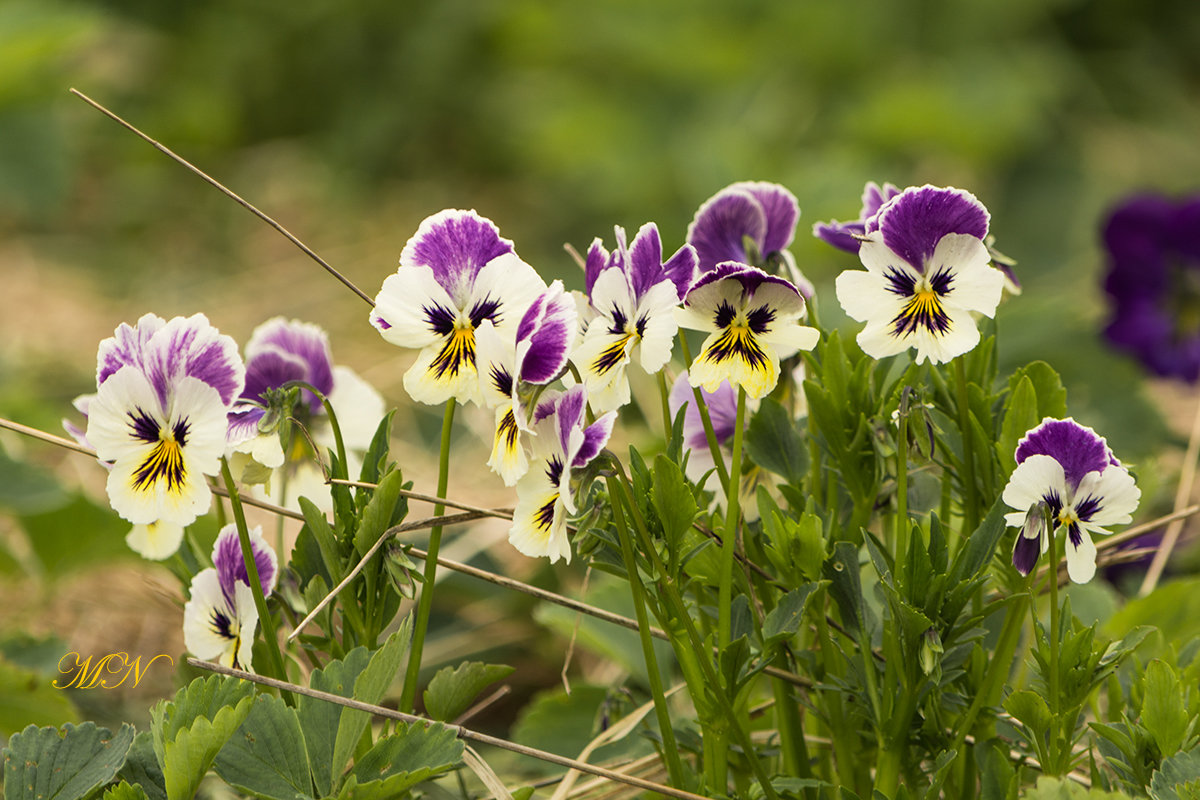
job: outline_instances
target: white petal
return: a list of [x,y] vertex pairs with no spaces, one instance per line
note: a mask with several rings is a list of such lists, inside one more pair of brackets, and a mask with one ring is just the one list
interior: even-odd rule
[[935,333],[922,326],[905,338],[917,349],[916,362],[921,363],[927,358],[934,364],[947,363],[955,357],[973,349],[981,339],[974,320],[968,311],[943,304],[943,310],[949,320],[948,329],[943,333]]
[[528,470],[529,462],[522,446],[519,427],[517,427],[511,404],[496,408],[494,441],[490,457],[487,464],[504,482],[506,486],[513,486]]
[[800,350],[809,351],[813,349],[819,340],[819,331],[814,328],[797,324],[787,324],[778,327],[772,326],[771,330],[762,336],[776,351],[778,358],[782,359],[790,357]]
[[669,362],[678,328],[674,310],[678,305],[678,294],[672,281],[663,281],[652,287],[643,297],[637,312],[637,317],[645,320],[639,348],[639,361],[643,369],[649,374],[654,374]]
[[838,300],[847,315],[860,322],[891,322],[904,308],[905,298],[888,290],[886,280],[879,274],[858,270],[848,270],[839,274],[835,280],[835,287]]
[[1066,538],[1066,558],[1069,577],[1074,583],[1086,583],[1090,581],[1096,572],[1096,562],[1097,550],[1087,531],[1082,528],[1079,532],[1081,540],[1078,546],[1071,542],[1069,532]]
[[760,364],[752,364],[741,356],[735,355],[716,361],[712,355],[714,346],[724,333],[719,331],[709,335],[689,369],[689,381],[692,386],[698,386],[709,392],[716,392],[723,380],[728,380],[731,386],[744,388],[748,398],[757,399],[769,393],[777,384],[779,376],[779,360],[773,348],[758,337],[764,357]]
[[509,535],[509,541],[517,550],[530,557],[548,557],[553,564],[561,557],[569,563],[571,559],[571,550],[565,522],[565,511],[556,487],[551,487],[546,479],[544,462],[534,462],[526,476],[517,483],[518,502],[514,510],[513,523]]
[[1040,454],[1031,456],[1016,467],[1002,494],[1003,501],[1010,507],[1026,511],[1042,501],[1047,494],[1053,492],[1061,498],[1066,499],[1065,474],[1061,465],[1052,457]]
[[1136,510],[1140,499],[1140,492],[1132,476],[1123,467],[1110,464],[1102,473],[1096,472],[1087,473],[1081,480],[1075,494],[1075,503],[1076,509],[1090,497],[1094,497],[1100,500],[1101,504],[1085,523],[1090,526],[1106,526],[1118,524],[1126,524],[1132,521],[1132,512]]
[[627,322],[632,320],[634,314],[633,291],[624,272],[618,268],[612,268],[601,271],[595,282],[591,294],[591,303],[599,315],[613,318],[616,310]]
[[981,313],[989,317],[993,316],[1001,298],[1005,279],[1003,273],[990,266],[990,256],[984,243],[976,237],[965,234],[948,234],[939,241],[927,267],[927,272],[931,274],[944,266],[954,277],[951,289],[943,299],[946,304]]
[[500,372],[508,376],[515,383],[515,366],[517,362],[514,344],[515,328],[510,328],[504,333],[498,332],[494,324],[489,320],[484,320],[475,330],[476,354],[476,365],[481,394],[487,407],[492,408],[512,402],[512,393],[500,391],[493,377],[493,372]]
[[437,339],[437,334],[430,326],[425,308],[436,308],[458,311],[448,293],[437,281],[431,268],[424,266],[405,266],[386,278],[380,291],[375,300],[375,307],[371,315],[371,321],[385,340],[398,346],[417,349],[425,347]]
[[440,377],[431,366],[444,345],[442,340],[421,351],[412,367],[404,374],[403,383],[405,388],[414,401],[432,405],[440,405],[453,397],[463,403],[482,403],[482,396],[474,363],[461,360],[456,370],[445,370]]
[[136,552],[150,560],[163,560],[174,554],[178,549],[183,539],[184,531],[183,526],[163,521],[134,525],[126,537],[126,543]]
[[856,340],[863,352],[875,359],[882,359],[903,352],[913,346],[912,336],[899,337],[892,334],[893,326],[891,318],[870,320],[862,331],[857,335]]
[[[184,611],[184,626],[185,648],[198,658],[216,662],[226,666],[233,666],[235,662],[243,669],[251,670],[251,651],[258,620],[258,616],[250,588],[239,581],[235,589],[235,607],[231,610],[226,603],[215,568],[207,568],[193,578],[190,589],[191,599],[186,603]],[[228,621],[227,630],[228,636],[221,634],[213,623],[216,613]]]
[[546,284],[532,267],[512,252],[495,258],[482,267],[475,277],[471,292],[471,301],[461,309],[469,314],[473,304],[490,300],[500,301],[497,318],[492,321],[501,332],[510,327],[515,329],[525,312],[537,297],[548,288]]
[[882,277],[889,268],[916,270],[907,261],[884,244],[882,238],[882,232],[876,231],[868,235],[867,240],[862,242],[859,249],[860,261],[869,272],[874,273]]

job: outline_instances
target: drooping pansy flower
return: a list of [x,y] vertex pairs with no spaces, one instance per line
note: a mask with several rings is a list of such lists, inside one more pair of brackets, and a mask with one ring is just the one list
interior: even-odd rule
[[578,367],[588,390],[589,401],[596,411],[614,410],[629,402],[630,396],[626,367],[635,360],[647,374],[656,373],[669,361],[677,327],[674,314],[695,275],[697,256],[691,245],[685,245],[664,262],[660,236],[656,224],[646,223],[628,246],[623,228],[615,228],[616,248],[609,254],[598,237],[592,244],[587,255],[585,274],[587,291],[596,314],[589,322],[584,337],[572,359]]
[[511,241],[501,238],[495,224],[472,211],[445,210],[425,219],[402,251],[399,269],[385,280],[369,320],[391,344],[421,350],[414,364],[404,376],[404,387],[415,401],[435,405],[453,398],[465,403],[482,401],[477,373],[475,331],[485,319],[501,330],[516,325],[525,309],[546,286],[533,269],[516,255]]
[[1028,575],[1033,569],[1040,554],[1048,551],[1049,539],[1060,527],[1066,531],[1065,553],[1070,579],[1077,583],[1085,583],[1094,576],[1097,550],[1090,535],[1110,533],[1105,526],[1128,523],[1141,498],[1132,476],[1117,460],[1101,436],[1070,418],[1061,420],[1046,418],[1019,442],[1016,452],[1017,465],[1002,495],[1005,504],[1020,510],[1006,515],[1008,525],[1020,528],[1013,554],[1013,564],[1022,575]]
[[1200,377],[1200,195],[1175,201],[1160,196],[1144,195],[1131,198],[1110,214],[1103,233],[1110,264],[1104,287],[1112,302],[1112,317],[1105,330],[1106,338],[1119,348],[1131,353],[1156,374],[1195,383]]
[[[195,574],[189,589],[189,599],[184,608],[184,635],[186,647],[195,657],[252,672],[251,651],[259,618],[236,526],[231,524],[222,528],[214,545],[212,556],[214,566]],[[278,566],[276,554],[263,537],[257,525],[249,531],[253,557],[264,598],[271,595],[278,579]]]
[[862,206],[859,218],[851,222],[831,221],[827,223],[816,223],[813,227],[814,236],[839,249],[852,253],[858,253],[862,240],[880,209],[888,200],[900,193],[899,189],[891,183],[886,183],[881,187],[872,181],[866,184],[862,197]]
[[[683,444],[685,451],[689,451],[686,474],[691,482],[698,483],[715,465],[700,412],[695,402],[694,389],[688,378],[688,374],[685,370],[679,374],[673,384],[668,399],[668,406],[673,419],[681,408],[685,408],[683,426]],[[727,381],[722,381],[714,391],[701,390],[717,444],[721,447],[732,438],[736,426],[737,392]]]
[[1004,274],[990,265],[991,256],[984,241],[988,230],[989,214],[982,204],[970,193],[952,188],[926,186],[908,188],[888,201],[869,224],[858,254],[866,270],[843,271],[836,280],[837,297],[847,315],[867,325],[856,338],[863,351],[877,360],[916,347],[916,362],[943,363],[972,349],[981,339],[972,312],[993,316],[1004,288]]
[[788,248],[793,241],[800,210],[795,196],[781,185],[768,182],[743,181],[727,186],[701,205],[688,228],[687,240],[697,251],[699,271],[707,272],[723,262],[732,261],[767,269],[777,264],[805,298],[814,296],[813,286],[800,272]]
[[157,525],[170,536],[151,537],[150,557],[161,558],[175,551],[168,539],[207,510],[212,498],[204,476],[218,474],[226,439],[226,415],[244,386],[245,370],[232,338],[219,334],[203,314],[166,320],[148,313],[133,328],[122,323],[113,337],[102,341],[98,352],[97,393],[84,403],[87,413],[86,440],[96,449],[98,459],[111,464],[107,485],[110,502],[119,515],[136,525]]
[[553,564],[561,557],[569,563],[572,553],[566,525],[566,515],[577,513],[571,484],[573,473],[588,465],[600,452],[608,441],[615,419],[615,412],[606,413],[590,425],[586,424],[587,393],[584,386],[576,385],[565,392],[538,405],[534,415],[534,456],[529,469],[517,484],[518,501],[514,513],[509,539],[517,550],[531,557],[547,556]]
[[531,432],[525,406],[533,388],[550,383],[563,372],[578,332],[577,310],[574,299],[564,291],[562,282],[555,280],[547,291],[538,296],[527,310],[515,330],[510,327],[506,336],[486,319],[477,330],[477,359],[485,404],[495,409],[496,426],[492,450],[488,465],[511,487],[528,470],[528,458],[522,443],[522,434]]
[[[241,397],[229,414],[229,443],[231,467],[239,479],[250,484],[264,484],[274,501],[292,508],[299,496],[306,496],[324,510],[333,508],[330,494],[308,442],[322,448],[335,446],[332,428],[323,401],[306,388],[301,390],[296,408],[270,408],[272,402],[279,400],[278,392],[291,381],[306,382],[328,399],[338,417],[338,424],[348,455],[365,452],[384,413],[384,403],[378,392],[348,367],[334,364],[327,334],[318,325],[276,317],[256,327],[245,349],[246,381]],[[285,455],[277,427],[285,415],[300,422],[308,434],[294,433],[291,451]],[[287,472],[286,487],[272,482],[272,473],[282,468]]]
[[785,279],[770,275],[758,268],[735,262],[724,262],[698,277],[677,314],[680,326],[710,333],[689,369],[690,384],[714,393],[723,381],[745,389],[748,397],[758,399],[769,393],[779,381],[780,359],[814,347],[818,339],[818,330],[798,324],[805,312],[804,300],[797,288]]

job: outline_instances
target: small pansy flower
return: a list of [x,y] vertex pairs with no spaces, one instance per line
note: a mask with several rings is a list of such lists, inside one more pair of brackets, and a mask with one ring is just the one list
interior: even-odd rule
[[[96,450],[98,459],[111,464],[107,485],[110,502],[119,515],[138,526],[159,526],[142,532],[153,542],[146,545],[153,558],[165,557],[179,545],[175,535],[208,509],[212,497],[205,476],[218,474],[225,447],[227,413],[244,386],[245,370],[232,338],[219,334],[202,314],[167,321],[148,313],[133,328],[122,323],[113,337],[102,341],[98,352],[97,393],[83,403],[88,420],[85,438]],[[129,543],[136,548],[142,539],[139,534]]]
[[686,244],[664,262],[660,236],[656,225],[648,223],[639,230],[632,243],[627,246],[625,232],[619,227],[615,228],[616,248],[611,254],[605,250],[598,237],[588,250],[585,272],[587,291],[596,314],[588,324],[583,340],[571,358],[580,370],[593,408],[598,411],[616,410],[630,401],[630,393],[626,372],[627,365],[635,360],[647,374],[654,374],[669,361],[678,326],[674,314],[694,277],[697,259],[694,249]]
[[[243,482],[264,484],[280,504],[291,507],[302,493],[326,511],[332,507],[329,491],[303,433],[294,433],[295,444],[286,458],[277,428],[284,414],[293,417],[303,426],[317,447],[334,447],[335,441],[323,401],[307,389],[302,389],[296,409],[268,409],[272,395],[291,381],[301,381],[310,385],[328,399],[338,417],[339,428],[348,453],[365,452],[384,413],[384,403],[378,392],[348,367],[333,364],[327,333],[317,325],[278,317],[257,326],[246,347],[246,384],[239,401],[230,412],[228,440],[231,466]],[[281,468],[289,470],[286,498],[280,486],[271,486],[272,473]]]
[[385,280],[369,319],[391,344],[421,350],[414,364],[404,376],[404,387],[415,401],[435,405],[454,398],[463,403],[482,401],[476,366],[475,330],[487,319],[500,330],[516,325],[525,309],[546,286],[531,267],[516,256],[511,241],[501,238],[495,224],[472,211],[446,210],[425,219],[402,251],[398,271]]
[[495,409],[496,426],[489,466],[511,487],[529,468],[521,433],[530,431],[525,406],[533,387],[544,386],[561,375],[578,332],[577,310],[574,299],[564,291],[562,282],[555,280],[547,291],[537,297],[526,312],[515,330],[510,329],[508,337],[502,334],[486,319],[477,330],[477,356],[485,403]]
[[837,297],[847,315],[867,325],[856,338],[863,351],[877,360],[916,347],[916,362],[943,363],[974,348],[980,338],[972,312],[992,316],[1001,299],[1005,275],[990,265],[991,257],[984,240],[987,235],[989,214],[972,194],[958,189],[927,186],[908,188],[888,201],[869,224],[858,254],[867,271],[847,270],[836,278]]
[[[688,374],[685,370],[677,376],[668,397],[668,406],[673,418],[677,416],[680,408],[685,408],[683,426],[683,447],[689,454],[685,474],[694,483],[698,483],[715,465],[700,412],[695,402],[694,389],[688,378]],[[718,446],[723,445],[731,439],[736,429],[737,391],[726,381],[722,381],[713,392],[701,389],[702,395]]]
[[1110,268],[1104,284],[1112,305],[1112,317],[1104,332],[1109,342],[1135,356],[1155,374],[1195,383],[1200,377],[1200,195],[1175,201],[1160,196],[1147,195],[1131,198],[1111,214],[1104,229],[1104,240],[1109,256]]
[[615,412],[606,413],[590,425],[586,424],[587,395],[585,386],[577,385],[556,397],[539,404],[534,416],[534,458],[529,470],[517,484],[518,501],[514,513],[509,539],[517,550],[530,557],[547,556],[553,564],[561,557],[569,563],[572,555],[566,524],[567,516],[576,512],[571,483],[574,472],[588,465],[600,452],[608,441],[615,419]]
[[863,239],[879,211],[886,202],[900,193],[899,189],[891,183],[886,183],[881,187],[872,181],[867,183],[863,191],[860,215],[857,220],[850,222],[831,221],[827,223],[816,223],[813,227],[814,236],[839,249],[852,253],[858,254]]
[[1066,530],[1066,557],[1069,577],[1076,583],[1086,583],[1095,575],[1097,550],[1090,535],[1110,533],[1105,526],[1129,523],[1141,496],[1134,479],[1113,455],[1104,439],[1091,429],[1070,419],[1059,420],[1046,418],[1019,442],[1016,452],[1017,465],[1002,495],[1005,504],[1020,510],[1006,515],[1008,525],[1020,528],[1013,552],[1013,564],[1022,575],[1028,575],[1033,569],[1040,554],[1048,551],[1049,539],[1060,527]]
[[[197,658],[252,672],[251,652],[259,619],[241,547],[236,525],[230,523],[221,530],[214,545],[212,556],[214,566],[201,571],[192,580],[189,591],[190,598],[184,608],[184,629],[185,647]],[[275,588],[279,573],[276,553],[264,540],[260,530],[257,526],[249,530],[253,557],[264,597],[268,597]]]
[[818,339],[818,330],[798,324],[805,312],[804,300],[797,288],[785,279],[769,275],[760,269],[736,262],[724,262],[700,276],[693,285],[677,315],[681,326],[710,333],[689,369],[690,384],[714,393],[724,380],[745,390],[749,398],[758,399],[769,393],[778,382],[781,359],[814,347]]
[[781,264],[785,273],[806,299],[814,295],[813,286],[799,271],[788,248],[793,241],[800,210],[795,196],[783,186],[774,183],[744,181],[727,186],[701,205],[687,231],[687,242],[697,250],[699,271],[707,272],[723,262],[732,261],[764,268],[774,264]]

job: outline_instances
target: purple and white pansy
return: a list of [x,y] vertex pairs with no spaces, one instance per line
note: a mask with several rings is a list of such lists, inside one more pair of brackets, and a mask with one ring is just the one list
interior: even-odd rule
[[814,287],[800,272],[788,248],[793,241],[800,212],[799,205],[794,195],[781,185],[768,182],[743,181],[727,186],[701,205],[689,226],[686,239],[697,251],[699,271],[708,272],[722,262],[733,261],[764,268],[775,263],[782,264],[784,272],[805,298],[813,297]]
[[[242,482],[265,484],[281,504],[292,506],[299,490],[325,510],[331,508],[330,495],[311,453],[304,447],[294,448],[286,460],[277,426],[285,414],[305,425],[308,435],[297,440],[303,444],[310,440],[319,447],[334,447],[335,441],[323,401],[309,389],[302,389],[297,407],[269,413],[267,406],[273,392],[294,381],[306,382],[328,399],[337,414],[344,445],[350,452],[366,450],[385,409],[379,393],[349,368],[334,364],[327,333],[315,324],[276,317],[256,327],[246,347],[246,384],[239,401],[229,413],[229,443],[231,468]],[[282,467],[290,471],[286,498],[271,484],[272,473]]]
[[[688,380],[688,374],[685,370],[678,375],[671,389],[668,399],[668,406],[673,419],[678,413],[680,408],[685,408],[682,433],[684,450],[689,453],[685,473],[691,482],[698,483],[715,465],[700,412],[695,402],[694,389]],[[737,392],[727,381],[722,381],[713,392],[701,389],[702,395],[718,445],[722,446],[732,438],[736,426]]]
[[562,282],[556,280],[526,311],[517,327],[503,334],[488,320],[483,321],[476,332],[478,365],[485,404],[495,409],[495,430],[492,451],[487,465],[510,486],[526,473],[529,464],[521,434],[530,432],[525,406],[534,387],[547,385],[562,374],[578,333],[578,313],[574,299],[564,291]]
[[161,524],[148,533],[147,550],[157,559],[174,552],[169,540],[208,509],[212,498],[204,476],[218,474],[225,447],[228,412],[242,390],[246,372],[233,339],[218,332],[202,314],[168,320],[147,313],[132,327],[122,323],[113,336],[101,342],[98,354],[97,393],[86,402],[87,418],[86,440],[94,447],[100,460],[111,464],[107,484],[110,502],[119,515],[136,525]]
[[990,218],[986,209],[971,193],[952,188],[926,186],[908,188],[888,201],[874,218],[866,221],[867,231],[858,253],[866,271],[848,270],[836,278],[837,297],[847,315],[867,325],[856,338],[863,351],[877,360],[916,347],[916,362],[943,363],[974,348],[980,338],[972,313],[993,316],[1004,288],[1004,274],[990,265],[991,256],[985,243]]
[[[236,526],[230,523],[219,532],[212,554],[213,566],[197,573],[192,580],[184,613],[184,635],[186,647],[195,657],[252,672],[251,653],[259,618]],[[263,538],[260,527],[253,527],[249,532],[253,557],[264,598],[272,593],[277,582],[279,570],[276,554]]]
[[814,236],[839,249],[852,253],[858,253],[863,239],[868,231],[868,226],[872,226],[879,211],[886,202],[900,193],[899,189],[891,183],[886,183],[881,187],[873,181],[866,183],[862,197],[862,206],[859,218],[851,222],[831,221],[827,223],[816,223],[813,227]]
[[635,359],[647,374],[657,373],[669,360],[678,326],[674,314],[696,273],[697,255],[691,245],[685,245],[664,262],[659,232],[654,222],[641,226],[631,245],[627,245],[625,231],[618,226],[615,230],[616,248],[609,254],[598,237],[588,250],[585,269],[587,291],[596,314],[589,323],[582,341],[573,358],[588,389],[589,402],[596,411],[616,410],[630,401],[630,392],[625,368]]
[[546,286],[536,272],[516,255],[511,241],[501,238],[495,224],[473,211],[445,210],[425,219],[402,251],[398,271],[385,280],[369,319],[385,339],[395,345],[421,350],[414,364],[404,376],[404,387],[415,401],[435,405],[451,399],[478,404],[482,399],[476,366],[475,331],[485,319],[501,330],[516,325],[523,311]]
[[615,420],[615,412],[606,413],[590,425],[586,425],[587,392],[584,386],[576,385],[563,393],[538,405],[534,415],[534,458],[528,471],[517,484],[518,499],[508,539],[517,550],[530,557],[547,556],[553,564],[561,557],[569,563],[572,555],[565,517],[576,512],[571,485],[573,472],[586,466],[599,455],[609,439]]
[[1016,452],[1017,465],[1002,495],[1005,504],[1020,510],[1006,515],[1008,525],[1020,528],[1013,552],[1013,564],[1022,575],[1028,575],[1033,569],[1039,556],[1049,548],[1049,539],[1060,527],[1066,530],[1065,553],[1070,579],[1078,584],[1088,582],[1095,574],[1097,550],[1090,535],[1111,533],[1105,526],[1129,523],[1141,497],[1133,478],[1114,456],[1105,441],[1091,429],[1069,418],[1061,420],[1046,418],[1019,442]]
[[770,275],[758,268],[735,262],[724,262],[699,277],[693,285],[677,315],[680,326],[710,333],[689,369],[689,379],[692,385],[714,393],[726,379],[732,386],[744,388],[750,399],[758,399],[769,393],[778,383],[781,359],[814,347],[820,335],[816,329],[798,324],[805,313],[805,300],[794,285],[785,279]]

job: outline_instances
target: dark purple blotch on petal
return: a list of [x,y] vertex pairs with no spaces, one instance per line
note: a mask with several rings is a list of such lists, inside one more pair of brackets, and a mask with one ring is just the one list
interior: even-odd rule
[[[248,361],[246,384],[242,394],[243,399],[259,402],[263,401],[268,391],[278,389],[292,381],[308,381],[309,372],[307,364],[298,356],[274,350],[260,352]],[[307,389],[304,393],[311,410],[315,411],[320,408],[320,402]]]
[[888,201],[878,213],[878,224],[885,245],[919,271],[924,271],[925,265],[944,236],[953,233],[970,235],[983,240],[988,232],[989,216],[985,207],[967,191],[951,188],[940,188],[926,185],[921,187],[910,187]]
[[311,384],[326,397],[334,387],[332,356],[327,337],[318,326],[298,322],[278,319],[265,324],[252,338],[252,347],[248,348],[248,367],[260,352],[264,354],[273,350],[299,358],[305,364],[305,376],[299,379]]
[[[1041,551],[1041,539],[1039,535],[1029,539],[1020,532],[1015,543],[1013,554],[1013,566],[1024,576],[1029,575],[1035,566]],[[1030,513],[1039,513],[1035,511]]]
[[1015,456],[1017,463],[1022,463],[1032,455],[1046,455],[1055,459],[1063,468],[1067,484],[1073,491],[1088,472],[1101,472],[1110,465],[1119,464],[1104,440],[1091,429],[1076,422],[1070,418],[1059,420],[1047,418],[1030,432],[1019,442]]
[[581,468],[594,460],[604,447],[611,435],[616,417],[616,412],[608,412],[600,417],[591,425],[584,429],[584,440],[579,450],[572,461],[572,468]]
[[[235,585],[238,580],[249,587],[249,579],[236,526],[230,525],[222,529],[214,549],[214,563],[223,594],[230,608],[234,608]],[[270,552],[252,538],[251,543],[253,556],[264,596],[269,595],[273,589],[275,581],[275,561]]]
[[517,342],[528,341],[530,345],[519,367],[519,376],[522,381],[540,385],[548,383],[559,375],[566,366],[569,345],[574,328],[577,324],[577,316],[571,299],[562,292],[560,284],[558,290],[541,294],[523,317],[518,327]]

